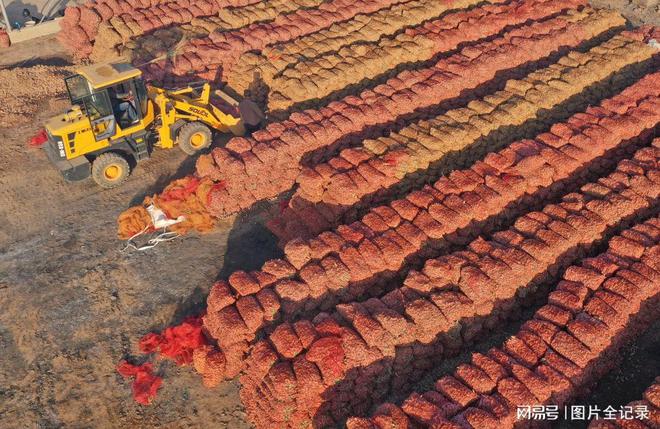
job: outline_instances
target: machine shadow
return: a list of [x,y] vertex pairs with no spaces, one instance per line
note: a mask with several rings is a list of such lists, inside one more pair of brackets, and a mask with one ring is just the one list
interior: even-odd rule
[[[266,260],[283,257],[283,253],[277,244],[277,239],[268,229],[260,218],[261,212],[266,209],[263,205],[250,210],[231,220],[227,220],[228,226],[227,238],[223,255],[217,255],[223,258],[222,266],[214,280],[227,279],[230,274],[238,270],[259,270]],[[172,318],[170,325],[179,323],[187,317],[200,314],[206,309],[206,298],[211,284],[195,286],[188,297],[183,300],[177,307]]]

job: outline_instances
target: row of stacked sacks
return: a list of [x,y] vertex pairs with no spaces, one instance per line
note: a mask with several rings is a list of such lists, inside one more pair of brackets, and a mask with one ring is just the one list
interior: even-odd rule
[[[576,114],[564,123],[555,124],[548,133],[541,134],[534,140],[523,140],[497,152],[490,153],[467,170],[456,170],[435,182],[432,186],[426,186],[386,205],[371,209],[360,221],[338,227],[308,240],[294,239],[285,246],[286,259],[298,268],[335,254],[339,248],[329,245],[330,238],[338,234],[347,238],[358,247],[365,234],[372,240],[388,232],[391,227],[397,228],[410,222],[428,236],[413,252],[418,252],[430,241],[464,228],[473,229],[503,209],[510,211],[512,203],[541,191],[546,198],[551,188],[563,189],[565,178],[582,174],[581,169],[606,153],[620,147],[621,143],[653,131],[660,118],[657,107],[660,92],[657,88],[660,72],[645,77],[613,98],[603,101],[599,107],[590,107],[583,113]],[[434,228],[448,229],[441,236]],[[456,237],[451,240],[456,243],[461,237]],[[409,252],[402,257],[410,257]]]
[[160,57],[171,51],[176,51],[176,47],[190,39],[205,37],[215,31],[225,31],[239,28],[257,22],[272,20],[279,14],[288,13],[298,9],[318,6],[324,0],[268,0],[247,2],[236,7],[223,7],[211,0],[199,2],[177,2],[137,12],[134,16],[126,14],[114,17],[100,26],[94,45],[91,58],[98,61],[113,55],[125,55],[140,64]]
[[[164,38],[163,44],[168,43],[171,47],[176,39],[175,35],[180,34],[182,39],[184,32],[189,37],[200,37],[204,34],[198,30],[194,32],[194,28],[189,25],[195,18],[216,15],[220,10],[217,2],[210,0],[195,1],[186,0],[160,5],[144,10],[135,10],[130,14],[124,14],[113,17],[99,26],[90,57],[94,61],[101,61],[122,54],[127,54],[126,49],[137,48],[141,43],[144,47],[153,49],[154,36]],[[153,41],[142,41],[142,35],[152,33],[148,38]],[[140,57],[136,53],[130,56]]]
[[[438,102],[466,98],[468,90],[502,81],[502,73],[530,70],[547,59],[594,40],[599,36],[623,25],[624,19],[615,12],[586,10],[582,12],[556,17],[513,30],[491,40],[469,47],[484,52],[477,59],[458,53],[440,61],[434,66],[413,72],[405,72],[372,90],[365,90],[358,96],[350,96],[318,110],[310,109],[292,114],[288,120],[271,124],[248,138],[234,138],[223,148],[215,148],[211,154],[198,157],[196,176],[224,184],[209,193],[207,210],[215,218],[230,216],[250,207],[257,201],[275,197],[291,188],[303,167],[302,159],[311,153],[315,155],[314,163],[326,158],[343,145],[380,136],[386,127],[397,123],[396,119],[403,116],[415,116],[420,109],[438,108]],[[375,164],[375,169],[391,169],[390,164]],[[119,234],[121,238],[131,237],[120,228]]]
[[[408,390],[425,372],[474,342],[479,336],[500,326],[523,306],[544,295],[546,286],[559,280],[559,274],[573,263],[591,252],[617,228],[637,219],[657,214],[659,208],[660,182],[660,144],[659,147],[645,147],[621,162],[613,173],[564,196],[557,204],[548,204],[542,210],[519,217],[510,228],[493,233],[491,240],[475,239],[462,250],[428,260],[421,272],[411,272],[401,286],[377,298],[337,305],[332,313],[320,313],[311,320],[301,319],[294,323],[284,322],[254,347],[241,380],[241,398],[251,419],[257,427],[330,427],[353,415],[363,415],[389,394]],[[645,245],[657,246],[645,256],[654,268],[658,267],[660,224],[656,218],[652,223],[652,242],[641,230],[613,239],[612,244],[619,254],[644,260]],[[538,310],[537,317],[560,325],[580,304],[585,290],[568,288],[550,295],[550,304]],[[590,349],[586,352],[571,339],[561,335],[549,342],[557,352],[580,364],[595,356]],[[533,333],[508,340],[503,349],[529,364],[528,344],[538,345],[539,339]],[[658,272],[650,281],[631,275],[626,280],[647,290],[640,301],[658,293]],[[452,377],[444,377],[438,384],[445,395],[461,392],[461,386]],[[630,284],[605,284],[628,299]],[[564,278],[568,281],[581,280],[580,272],[569,269]],[[300,336],[295,326],[308,328]],[[592,282],[603,279],[597,274]]]
[[62,44],[68,48],[71,52],[80,57],[86,57],[92,52],[92,44],[97,34],[99,25],[115,16],[123,14],[129,14],[137,9],[144,8],[148,8],[169,2],[171,0],[141,0],[134,4],[125,0],[103,0],[95,2],[89,1],[79,6],[70,6],[65,9],[64,16],[60,24],[61,28],[58,38]]
[[[310,85],[296,87],[289,91],[274,80],[283,73],[295,73],[296,64],[304,64],[305,60],[320,59],[322,55],[338,55],[340,50],[357,43],[363,49],[376,42],[384,35],[390,35],[401,31],[407,27],[419,25],[426,21],[437,17],[449,11],[474,6],[480,2],[473,0],[458,0],[451,3],[441,1],[413,0],[403,3],[397,4],[369,15],[363,14],[358,15],[349,20],[335,23],[329,27],[299,38],[265,47],[261,52],[251,53],[242,56],[228,77],[228,82],[231,87],[239,91],[248,88],[257,76],[267,86],[276,91],[289,97],[299,98],[306,87],[311,91],[306,99],[313,99],[318,89]],[[275,102],[270,108],[277,109],[284,107],[281,103]],[[462,40],[471,40],[467,33]],[[503,0],[494,0],[493,3],[498,3]],[[333,78],[341,79],[340,75]],[[366,77],[373,77],[375,73]],[[319,84],[325,83],[319,80]]]
[[[293,64],[275,77],[268,85],[270,89],[269,108],[274,111],[287,109],[298,103],[336,95],[338,91],[390,71],[403,68],[408,63],[430,60],[436,55],[453,49],[465,40],[477,40],[512,25],[518,25],[529,20],[537,20],[564,10],[575,9],[586,4],[581,0],[560,1],[522,1],[499,5],[487,5],[473,9],[450,14],[391,37],[382,38],[376,42],[368,44],[362,43],[350,44],[344,43],[341,49]],[[386,33],[392,23],[370,23],[372,27],[382,27],[381,32]],[[424,22],[426,16],[416,19],[410,14],[410,21]],[[322,40],[318,45],[327,52],[326,45]],[[423,15],[428,8],[421,8],[419,15]]]
[[517,142],[497,153],[492,153],[469,169],[457,172],[436,182],[435,187],[411,193],[408,197],[374,209],[359,222],[338,227],[306,242],[294,240],[285,247],[285,259],[268,260],[260,271],[250,272],[237,271],[230,276],[228,282],[217,282],[211,289],[207,302],[206,329],[217,342],[226,365],[213,376],[234,377],[244,366],[243,359],[251,344],[262,332],[270,330],[281,320],[332,308],[338,303],[381,294],[406,275],[408,266],[420,266],[423,261],[452,245],[467,243],[475,235],[495,229],[497,225],[564,193],[585,182],[585,178],[602,173],[613,164],[613,159],[647,140],[660,121],[658,73],[641,80],[604,104],[614,108],[593,107],[554,129],[559,134],[545,133],[536,139]]
[[[613,418],[604,415],[602,419],[595,419],[590,422],[589,429],[625,429],[629,428],[648,429],[655,429],[660,427],[660,377],[656,377],[655,382],[644,391],[642,399],[632,402],[623,407],[622,411],[615,413]],[[630,420],[635,420],[635,423],[631,423]]]
[[[549,67],[535,71],[520,80],[509,80],[503,90],[472,101],[465,107],[454,109],[434,118],[413,123],[385,137],[363,141],[361,145],[343,150],[328,162],[303,169],[297,181],[299,185],[287,209],[271,222],[271,228],[283,241],[299,236],[303,227],[308,226],[303,236],[314,235],[337,224],[340,218],[325,218],[330,214],[340,215],[349,210],[354,214],[360,212],[362,207],[370,207],[397,194],[406,193],[441,175],[448,168],[459,167],[514,140],[532,136],[546,130],[554,123],[616,92],[648,72],[652,65],[650,60],[659,52],[645,43],[618,35],[584,53],[573,51]],[[384,163],[389,169],[373,167]]]
[[217,217],[229,215],[250,207],[257,201],[275,197],[291,188],[302,169],[302,159],[313,152],[310,162],[314,163],[326,158],[343,145],[379,136],[378,128],[390,125],[406,115],[414,115],[419,109],[432,108],[446,100],[460,100],[466,92],[494,80],[507,70],[520,70],[520,66],[533,68],[533,63],[543,60],[554,54],[568,50],[622,24],[622,18],[617,13],[588,10],[575,14],[565,15],[513,30],[492,40],[470,47],[470,52],[477,50],[482,53],[477,58],[458,53],[440,61],[434,66],[415,71],[406,71],[386,83],[364,91],[357,96],[350,96],[317,110],[310,109],[292,114],[288,120],[271,124],[264,129],[254,133],[251,138],[236,138],[229,142],[226,148],[215,149],[211,155],[199,159],[196,174],[216,180],[227,180],[227,186],[223,191],[211,193],[210,213]]
[[238,28],[249,25],[256,22],[269,21],[273,20],[279,15],[294,12],[300,9],[315,8],[322,4],[325,0],[266,0],[255,4],[253,7],[238,9],[225,9],[221,11],[218,17],[220,21],[219,28],[225,29],[232,28]]
[[204,0],[193,2],[186,0],[182,1],[160,0],[139,0],[135,3],[124,0],[102,0],[93,2],[89,1],[80,6],[73,6],[67,7],[61,25],[62,30],[57,37],[61,43],[68,48],[76,57],[85,58],[92,54],[93,46],[102,23],[114,21],[121,32],[120,36],[126,36],[138,31],[142,33],[172,24],[188,22],[194,16],[199,16],[216,14],[222,8],[232,6],[242,6],[259,0]]
[[301,9],[289,14],[281,14],[271,21],[255,23],[232,31],[218,31],[211,33],[208,37],[195,39],[183,44],[182,49],[183,54],[173,59],[166,59],[149,64],[146,70],[153,80],[162,80],[166,74],[173,74],[168,79],[176,81],[192,73],[204,74],[210,70],[222,70],[222,80],[226,80],[226,76],[242,55],[252,50],[260,50],[270,44],[287,41],[326,28],[335,22],[350,19],[360,13],[371,13],[405,0],[330,0],[320,4],[317,8]]
[[[470,47],[468,52],[459,52],[438,62],[433,66],[415,71],[406,71],[386,83],[364,91],[358,96],[350,96],[317,110],[310,109],[294,113],[287,120],[271,124],[247,138],[234,138],[223,148],[215,148],[210,155],[199,156],[196,167],[196,175],[222,185],[211,191],[207,200],[207,210],[214,217],[219,218],[234,215],[261,200],[273,198],[291,189],[302,168],[302,159],[312,152],[317,163],[335,153],[338,148],[351,143],[356,144],[366,138],[376,138],[403,116],[413,117],[423,109],[439,108],[438,104],[451,100],[462,100],[467,97],[466,92],[490,83],[500,82],[504,73],[532,70],[550,57],[555,57],[598,38],[625,23],[622,17],[614,12],[587,10],[559,16],[512,30],[490,40]],[[477,58],[467,54],[476,49],[483,53]],[[120,238],[129,238],[129,234],[120,228]],[[386,163],[379,168],[390,168]]]
[[[547,304],[539,309],[517,332],[498,347],[491,348],[485,354],[474,353],[469,363],[460,364],[453,372],[438,379],[430,391],[410,394],[399,406],[384,403],[370,418],[350,418],[347,423],[348,429],[413,428],[484,429],[536,427],[534,421],[518,418],[517,408],[540,404],[562,406],[575,399],[620,361],[618,357],[626,345],[660,316],[658,306],[660,275],[660,218],[653,217],[646,222],[636,224],[611,240],[607,251],[570,266],[547,298]],[[620,427],[648,427],[639,420]]]

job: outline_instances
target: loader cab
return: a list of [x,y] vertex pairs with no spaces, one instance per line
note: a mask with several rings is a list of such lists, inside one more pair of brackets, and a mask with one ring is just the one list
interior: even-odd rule
[[70,110],[47,121],[45,125],[48,142],[44,147],[49,158],[69,181],[83,180],[91,175],[97,183],[106,188],[117,186],[126,179],[131,169],[138,161],[149,157],[152,141],[151,127],[155,119],[154,103],[149,99],[141,71],[129,64],[112,62],[82,67],[73,75],[66,78],[65,83],[72,106]]
[[[153,106],[150,106],[145,85],[140,70],[124,63],[104,64],[81,68],[78,73],[65,79],[66,85],[71,103],[79,106],[84,115],[88,118],[92,135],[97,145],[102,146],[109,144],[112,140],[131,135],[137,131],[144,130],[153,120]],[[96,145],[90,145],[91,149]],[[86,154],[89,150],[83,150]]]

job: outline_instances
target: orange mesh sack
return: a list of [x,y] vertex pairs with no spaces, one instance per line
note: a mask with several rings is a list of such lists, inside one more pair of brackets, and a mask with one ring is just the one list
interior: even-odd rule
[[211,231],[215,225],[215,220],[209,213],[206,207],[209,193],[214,184],[209,178],[200,179],[193,176],[187,176],[170,183],[161,194],[145,198],[141,206],[132,207],[122,213],[118,219],[118,237],[125,240],[142,231],[153,227],[152,220],[146,208],[151,204],[163,211],[169,219],[176,219],[183,216],[183,221],[168,227],[170,231],[183,234],[191,230],[204,233]]
[[136,234],[152,226],[151,218],[144,206],[135,206],[123,212],[118,219],[118,237],[123,240],[127,240]]
[[198,232],[209,232],[214,228],[215,222],[214,218],[208,213],[206,206],[206,197],[212,184],[211,179],[199,179],[192,176],[188,176],[173,182],[159,195],[154,195],[153,200],[154,204],[159,208],[171,219],[176,219],[180,216],[183,216],[185,220],[168,228],[172,231],[183,234],[193,229]]

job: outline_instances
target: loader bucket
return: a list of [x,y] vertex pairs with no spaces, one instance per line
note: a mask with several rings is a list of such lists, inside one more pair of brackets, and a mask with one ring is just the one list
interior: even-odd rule
[[256,103],[248,99],[244,99],[239,102],[238,108],[242,122],[247,130],[253,130],[259,128],[260,126],[266,119],[264,114]]

